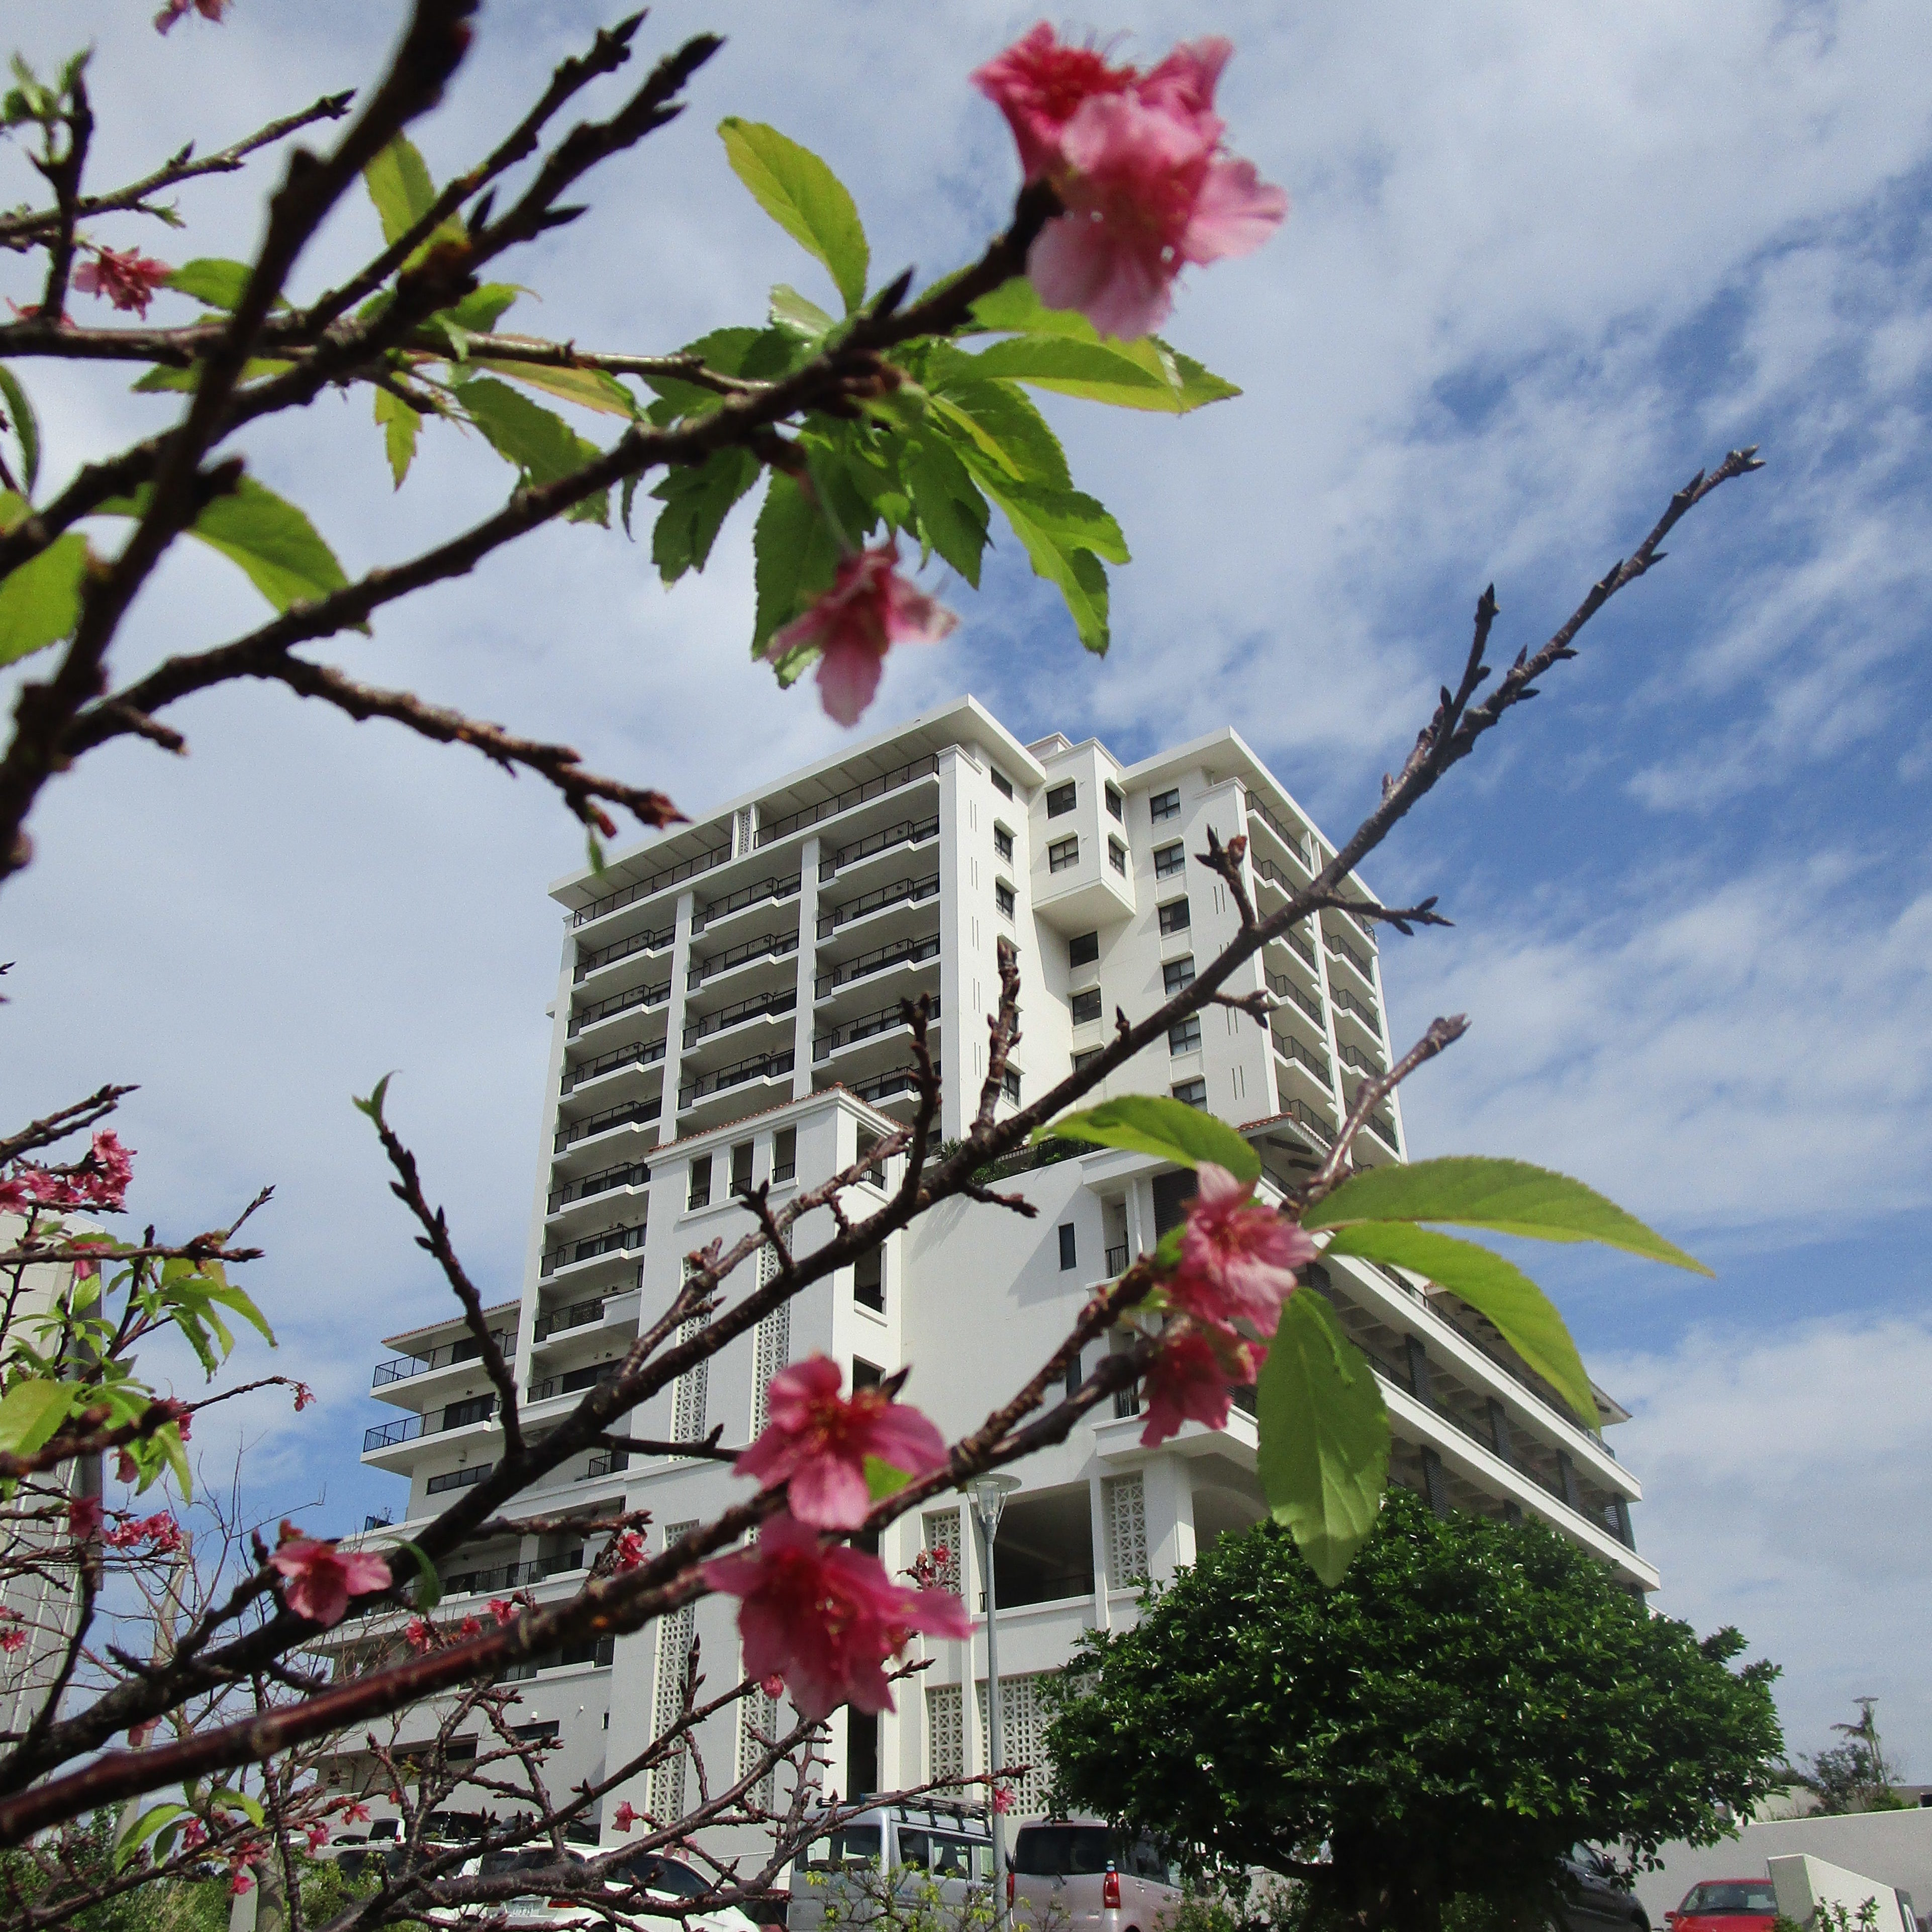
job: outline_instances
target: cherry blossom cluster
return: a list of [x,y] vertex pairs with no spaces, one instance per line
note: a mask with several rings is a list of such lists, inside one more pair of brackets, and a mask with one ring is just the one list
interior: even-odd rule
[[124,1550],[143,1549],[155,1555],[172,1554],[181,1548],[185,1538],[182,1527],[171,1511],[164,1510],[143,1518],[125,1517],[100,1532],[100,1540],[107,1546]]
[[80,1162],[64,1168],[51,1168],[22,1161],[10,1175],[0,1180],[0,1211],[23,1214],[33,1207],[53,1210],[122,1211],[131,1177],[134,1150],[124,1147],[112,1130],[104,1130],[93,1134],[90,1152]]
[[16,1654],[26,1648],[28,1640],[23,1612],[0,1605],[0,1652],[10,1656]]
[[391,1580],[387,1557],[374,1552],[341,1550],[334,1541],[308,1538],[285,1519],[280,1526],[280,1539],[267,1562],[281,1578],[281,1599],[290,1610],[322,1628],[330,1628],[343,1620],[352,1597],[386,1589]]
[[143,318],[154,296],[175,272],[171,264],[141,255],[137,250],[118,250],[92,244],[92,256],[75,268],[72,284],[77,290],[108,299],[116,310],[136,313]]

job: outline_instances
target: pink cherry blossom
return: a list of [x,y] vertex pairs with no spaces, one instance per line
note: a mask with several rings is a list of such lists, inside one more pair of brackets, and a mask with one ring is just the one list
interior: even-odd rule
[[896,1708],[881,1666],[903,1651],[914,1629],[958,1639],[969,1635],[972,1625],[958,1598],[946,1594],[906,1590],[892,1584],[879,1560],[842,1546],[825,1546],[814,1529],[786,1514],[766,1522],[755,1547],[706,1563],[702,1574],[712,1589],[742,1598],[739,1626],[747,1674],[782,1678],[801,1715],[815,1722],[848,1702],[862,1712],[874,1713]]
[[132,1179],[134,1150],[125,1148],[113,1130],[102,1130],[92,1135],[92,1160],[95,1172],[91,1175],[82,1177],[83,1186],[88,1186],[95,1206],[118,1210],[124,1205],[125,1192]]
[[92,259],[82,263],[74,272],[73,285],[78,291],[109,298],[116,310],[135,311],[144,317],[154,294],[174,272],[170,264],[142,256],[136,250],[119,251],[102,247],[95,248]]
[[230,1895],[238,1897],[245,1894],[253,1887],[254,1880],[238,1865],[232,1872],[228,1889]]
[[404,1628],[404,1636],[411,1648],[419,1654],[425,1653],[432,1648],[435,1640],[432,1627],[427,1620],[421,1618],[410,1619]]
[[760,1688],[765,1696],[775,1700],[783,1693],[785,1682],[782,1676],[775,1673],[764,1676],[760,1681]]
[[293,1397],[294,1408],[298,1414],[314,1403],[316,1399],[313,1391],[305,1382],[297,1382],[294,1386]]
[[868,1456],[915,1477],[944,1466],[947,1455],[944,1439],[919,1410],[893,1401],[877,1388],[855,1390],[848,1398],[840,1393],[844,1376],[838,1365],[820,1354],[786,1369],[772,1378],[768,1391],[769,1424],[757,1440],[736,1457],[734,1468],[769,1488],[789,1480],[788,1508],[799,1521],[831,1530],[862,1527],[872,1505],[864,1463]]
[[351,1804],[344,1813],[344,1822],[350,1824],[363,1824],[370,1822],[370,1813],[367,1805],[358,1802]]
[[647,1546],[644,1536],[635,1528],[626,1528],[615,1538],[613,1544],[612,1566],[614,1570],[622,1572],[635,1569],[643,1563],[647,1554]]
[[472,1615],[464,1617],[458,1628],[459,1636],[467,1639],[482,1634],[482,1626],[479,1620]]
[[231,0],[166,0],[154,17],[153,23],[158,32],[165,35],[178,20],[194,12],[217,24],[222,22]]
[[489,1600],[488,1607],[499,1628],[506,1627],[515,1622],[520,1612],[520,1607],[514,1600],[494,1598]]
[[1252,1384],[1259,1369],[1262,1352],[1231,1331],[1207,1322],[1166,1340],[1150,1367],[1144,1383],[1148,1413],[1140,1442],[1150,1448],[1178,1434],[1186,1421],[1193,1420],[1216,1430],[1226,1426],[1234,1387]]
[[68,1506],[68,1532],[77,1541],[89,1541],[101,1535],[104,1514],[103,1504],[98,1497],[81,1497],[71,1499]]
[[10,1626],[0,1634],[0,1652],[10,1655],[16,1654],[26,1647],[28,1641],[27,1632],[16,1626]]
[[332,1834],[330,1828],[325,1823],[317,1821],[306,1827],[308,1847],[310,1856],[315,1855],[329,1841]]
[[124,1448],[117,1451],[116,1473],[117,1479],[124,1484],[131,1484],[137,1480],[140,1472],[136,1459],[127,1448]]
[[991,1803],[994,1812],[1004,1815],[1012,1812],[1015,1802],[1013,1790],[1010,1785],[997,1784],[992,1789]]
[[1252,1186],[1212,1162],[1202,1162],[1197,1170],[1197,1193],[1182,1235],[1179,1270],[1165,1285],[1174,1305],[1209,1320],[1225,1324],[1245,1318],[1262,1334],[1272,1336],[1278,1325],[1282,1304],[1297,1285],[1293,1270],[1314,1259],[1318,1251],[1311,1238],[1276,1208],[1252,1200]]
[[24,1215],[33,1202],[23,1177],[16,1174],[0,1180],[0,1212]]
[[285,1521],[280,1543],[268,1560],[283,1578],[282,1598],[290,1610],[322,1627],[331,1628],[344,1619],[351,1597],[386,1588],[391,1580],[387,1558],[373,1552],[342,1552],[334,1543],[303,1536]]
[[613,1815],[614,1826],[620,1832],[627,1833],[633,1830],[642,1821],[642,1815],[634,1810],[627,1800],[619,1804]]
[[820,652],[817,679],[824,708],[836,721],[849,728],[856,724],[876,694],[886,654],[894,643],[938,642],[956,628],[958,618],[897,572],[898,543],[895,537],[842,560],[832,585],[806,612],[772,636],[764,656],[777,664],[800,649],[814,647]]
[[1029,182],[1048,175],[1060,162],[1060,139],[1068,121],[1086,100],[1096,94],[1122,92],[1133,86],[1137,77],[1133,68],[1112,68],[1096,49],[1060,44],[1052,28],[1044,22],[970,76],[975,86],[1001,110],[1014,135],[1024,176]]
[[182,1828],[180,1843],[184,1850],[190,1851],[198,1849],[206,1842],[208,1834],[206,1826],[200,1819],[190,1818]]

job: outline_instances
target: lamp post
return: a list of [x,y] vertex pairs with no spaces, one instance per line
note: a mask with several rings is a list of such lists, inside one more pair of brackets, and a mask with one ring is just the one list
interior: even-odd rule
[[989,1751],[992,1785],[989,1796],[996,1921],[1003,1930],[1008,1923],[1003,1814],[998,1807],[999,1779],[1004,1768],[1003,1715],[997,1640],[998,1604],[993,1550],[1006,1497],[1021,1485],[1016,1477],[990,1472],[973,1478],[964,1486],[981,1534],[987,1622]]

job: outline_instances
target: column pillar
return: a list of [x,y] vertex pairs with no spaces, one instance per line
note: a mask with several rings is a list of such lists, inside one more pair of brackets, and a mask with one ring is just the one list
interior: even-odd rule
[[815,834],[805,840],[801,856],[801,882],[799,898],[799,934],[793,1098],[807,1098],[813,1090],[814,1046],[814,1005],[820,841]]
[[676,903],[662,1087],[663,1099],[659,1121],[659,1144],[667,1143],[676,1138],[677,1091],[681,1077],[682,1040],[688,994],[688,980],[692,960],[695,895],[688,890],[680,894]]

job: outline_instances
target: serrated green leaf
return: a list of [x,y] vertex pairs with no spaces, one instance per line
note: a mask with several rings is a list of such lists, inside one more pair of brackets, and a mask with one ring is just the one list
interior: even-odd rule
[[383,428],[386,454],[394,478],[394,487],[399,489],[412,464],[422,419],[421,415],[399,396],[379,386],[373,390],[374,420]]
[[[758,656],[775,632],[789,622],[833,581],[840,554],[837,542],[818,508],[789,476],[774,472],[754,532],[754,576],[757,598],[752,655]],[[810,660],[808,656],[781,669],[782,682],[791,682]]]
[[208,1263],[202,1264],[212,1276],[212,1285],[208,1291],[211,1299],[227,1307],[250,1324],[272,1348],[278,1346],[272,1328],[250,1297],[242,1288],[226,1280],[224,1274],[219,1274],[220,1263]]
[[24,387],[4,363],[0,363],[0,396],[3,398],[21,452],[21,487],[29,500],[37,480],[40,452],[40,438],[38,418]]
[[768,125],[729,117],[718,128],[732,168],[767,214],[827,268],[850,315],[863,302],[869,265],[869,248],[853,197],[822,159]]
[[398,134],[367,164],[363,171],[365,185],[380,218],[386,242],[393,244],[410,231],[429,210],[436,199],[433,181],[418,151],[404,135]]
[[755,458],[740,448],[718,450],[701,465],[673,469],[650,494],[664,505],[652,530],[652,559],[666,586],[674,583],[688,570],[701,571],[727,514],[753,486],[760,470]]
[[[459,394],[464,410],[498,453],[519,469],[526,483],[538,486],[572,474],[604,453],[553,412],[534,403],[506,384],[488,376],[464,383]],[[568,513],[570,520],[608,522],[608,491],[600,491]]]
[[781,284],[772,286],[770,296],[770,316],[772,324],[814,346],[823,341],[836,325],[834,318],[790,285]]
[[1160,365],[1157,355],[1143,358],[1119,352],[1108,342],[1083,342],[1065,337],[1030,335],[1010,338],[967,358],[982,376],[1027,382],[1096,400],[1126,403],[1126,406],[1179,412],[1179,387]]
[[1016,384],[982,378],[970,367],[973,358],[946,350],[934,358],[933,408],[960,456],[983,473],[987,460],[1011,480],[1066,490],[1072,486],[1064,450],[1046,421]]
[[[158,364],[130,386],[131,393],[191,392],[198,386],[202,365],[196,363],[183,369]],[[251,358],[244,364],[238,380],[243,385],[284,373],[294,366],[291,362],[276,358]]]
[[1304,1286],[1288,1298],[1257,1382],[1258,1472],[1274,1518],[1288,1528],[1304,1558],[1325,1586],[1335,1586],[1373,1527],[1386,1490],[1391,1440],[1386,1406],[1368,1360],[1343,1334],[1334,1311],[1320,1293]]
[[230,312],[238,307],[252,274],[249,264],[224,258],[197,258],[172,271],[164,280],[164,285],[216,309]]
[[1311,1230],[1366,1220],[1436,1222],[1484,1228],[1496,1232],[1562,1243],[1591,1240],[1708,1276],[1713,1271],[1584,1184],[1558,1173],[1514,1160],[1454,1156],[1419,1163],[1394,1163],[1357,1174],[1304,1213],[1302,1224]]
[[186,1814],[187,1807],[177,1803],[165,1802],[137,1816],[116,1840],[112,1855],[113,1869],[123,1869],[132,1857],[151,1837],[174,1820]]
[[988,503],[954,453],[944,444],[928,439],[909,455],[904,468],[923,540],[974,587],[978,588],[982,558],[988,536]]
[[17,1456],[30,1455],[50,1439],[70,1411],[75,1390],[70,1384],[37,1379],[17,1382],[0,1399],[0,1450]]
[[571,403],[602,413],[634,420],[640,413],[637,398],[618,380],[602,370],[554,367],[506,361],[478,356],[472,359],[472,367],[492,372]]
[[192,1478],[178,1424],[170,1422],[156,1430],[150,1438],[173,1475],[182,1502],[185,1503],[192,1500]]
[[13,663],[70,634],[78,621],[90,550],[84,538],[70,532],[58,537],[44,550],[0,580],[0,665]]
[[896,1494],[908,1485],[912,1479],[910,1473],[899,1468],[874,1456],[867,1455],[863,1458],[863,1466],[871,1498],[875,1502]]
[[248,1792],[232,1787],[217,1786],[208,1793],[206,1802],[208,1810],[238,1810],[258,1826],[265,1822],[265,1810],[260,1802]]
[[[1105,569],[1088,546],[1069,540],[1063,533],[1068,519],[1057,509],[1042,510],[1042,502],[1054,502],[1055,497],[1019,487],[980,466],[975,471],[984,490],[1003,512],[1028,555],[1036,574],[1059,588],[1084,647],[1103,656],[1110,643],[1108,586]],[[1055,493],[1061,500],[1074,493]]]
[[430,320],[447,320],[470,334],[494,332],[496,322],[526,290],[519,285],[485,284],[472,290],[448,308],[437,311]]
[[1540,1288],[1507,1259],[1480,1246],[1405,1222],[1351,1222],[1336,1231],[1325,1250],[1329,1253],[1360,1256],[1411,1270],[1450,1291],[1488,1318],[1525,1361],[1562,1395],[1586,1428],[1597,1432],[1600,1421],[1588,1375],[1560,1313]]
[[1063,1136],[1158,1156],[1191,1168],[1210,1161],[1251,1184],[1261,1177],[1260,1158],[1244,1138],[1213,1115],[1166,1096],[1128,1095],[1106,1101],[1093,1108],[1066,1116],[1034,1130],[1031,1143]]

